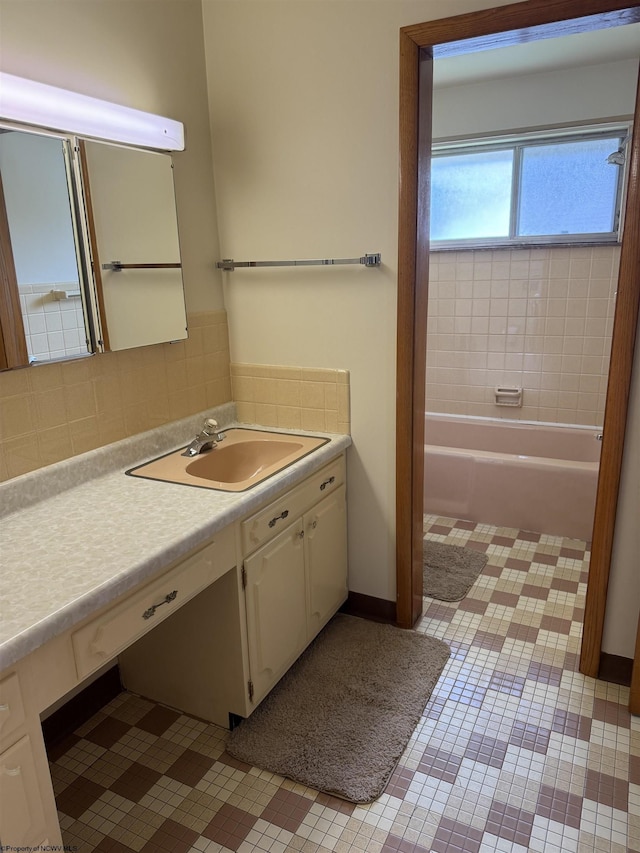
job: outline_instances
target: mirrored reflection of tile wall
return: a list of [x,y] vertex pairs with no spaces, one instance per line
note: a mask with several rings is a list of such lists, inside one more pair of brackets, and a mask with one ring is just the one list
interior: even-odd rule
[[[432,252],[430,260],[427,361],[427,411],[575,424],[602,425],[620,253],[619,247],[574,247],[562,248],[442,252]],[[523,407],[495,406],[495,386],[523,387]]]
[[58,283],[19,285],[19,293],[28,352],[31,363],[87,354],[87,349],[82,304],[78,281]]

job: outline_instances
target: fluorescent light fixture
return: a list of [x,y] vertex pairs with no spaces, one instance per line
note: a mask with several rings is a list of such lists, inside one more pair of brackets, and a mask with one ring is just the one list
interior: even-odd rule
[[5,73],[0,72],[0,118],[22,123],[99,139],[164,150],[184,150],[184,128],[182,123],[171,119],[119,105]]

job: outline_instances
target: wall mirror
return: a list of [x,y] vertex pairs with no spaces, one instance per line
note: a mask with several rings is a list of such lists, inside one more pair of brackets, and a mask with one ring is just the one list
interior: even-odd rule
[[74,136],[5,125],[0,128],[0,238],[2,253],[0,298],[3,339],[15,338],[12,356],[0,361],[0,369],[187,338],[186,320],[171,159],[170,154],[81,139]]

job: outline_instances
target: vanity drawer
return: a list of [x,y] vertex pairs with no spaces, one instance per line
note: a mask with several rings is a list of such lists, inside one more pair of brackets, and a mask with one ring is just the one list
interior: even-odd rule
[[17,673],[14,673],[0,681],[0,743],[7,743],[11,735],[22,726],[25,720],[25,712]]
[[243,554],[247,555],[279,532],[309,508],[341,485],[345,479],[345,469],[344,456],[340,457],[315,473],[298,486],[241,523]]
[[137,592],[116,604],[72,634],[72,642],[78,677],[83,678],[114,657],[133,642],[150,630],[199,592],[219,578],[236,564],[233,528],[227,528],[210,544]]

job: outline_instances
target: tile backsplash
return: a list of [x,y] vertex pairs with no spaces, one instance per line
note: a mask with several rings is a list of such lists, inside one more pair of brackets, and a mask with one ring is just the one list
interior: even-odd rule
[[231,374],[233,398],[236,405],[239,420],[248,423],[259,423],[266,426],[348,434],[350,430],[350,397],[349,372],[345,370],[308,368],[240,363],[231,363]]
[[226,312],[220,311],[189,314],[189,339],[172,344],[163,344],[63,361],[38,364],[24,369],[0,372],[0,480],[4,480],[223,403],[231,399],[229,344]]
[[[596,425],[602,424],[604,409],[620,253],[619,247],[585,247],[444,252],[433,252],[430,257],[426,394],[428,411],[515,419]],[[495,386],[523,387],[522,408],[495,406]]]

